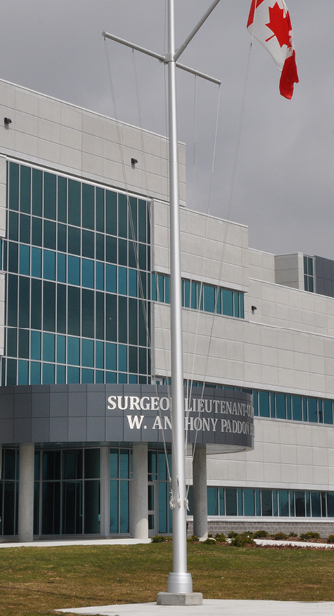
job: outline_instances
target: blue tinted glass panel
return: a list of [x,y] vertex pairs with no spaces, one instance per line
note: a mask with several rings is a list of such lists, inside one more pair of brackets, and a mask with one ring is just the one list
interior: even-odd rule
[[13,328],[8,328],[7,331],[7,344],[6,353],[8,356],[17,357],[17,329]]
[[82,371],[82,375],[81,382],[84,384],[93,384],[94,382],[94,370],[86,368],[83,368]]
[[52,364],[43,364],[42,367],[42,374],[43,384],[54,384],[55,382],[55,366]]
[[325,400],[323,401],[324,415],[324,422],[327,424],[332,424],[333,422],[332,403],[333,402],[329,400]]
[[265,516],[272,516],[272,490],[267,490],[263,489],[262,492],[262,515]]
[[72,254],[79,255],[80,255],[80,229],[73,227],[68,227],[68,252]]
[[43,326],[46,331],[55,331],[55,284],[45,281],[43,287]]
[[[164,533],[168,532],[167,529],[167,496],[166,483],[158,482],[158,501],[159,507],[158,516],[158,533]],[[151,508],[151,510],[154,510],[154,504]],[[154,486],[150,486],[148,487],[154,488]]]
[[233,316],[239,318],[239,293],[237,292],[233,292]]
[[130,269],[129,271],[128,269],[129,279],[129,295],[133,297],[136,297],[137,295],[137,274],[136,270]]
[[56,369],[57,371],[57,383],[60,384],[65,384],[66,380],[66,367],[61,365],[57,365]]
[[83,230],[82,233],[82,255],[89,258],[94,259],[95,256],[94,251],[94,233],[90,231]]
[[318,423],[317,404],[317,400],[314,398],[308,398],[308,418],[310,422]]
[[117,235],[117,193],[112,192],[107,190],[106,195],[106,232],[111,235]]
[[18,385],[27,385],[29,381],[28,382],[28,377],[29,361],[19,360],[18,363]]
[[18,244],[11,242],[9,242],[9,271],[13,272],[17,272],[18,270]]
[[10,211],[9,214],[9,228],[8,235],[9,239],[16,241],[18,241],[18,215],[16,212]]
[[184,307],[189,308],[190,306],[190,281],[188,280],[184,280],[183,283],[183,303]]
[[68,222],[70,225],[74,225],[79,227],[81,223],[80,217],[80,213],[81,187],[79,182],[72,180],[68,180]]
[[41,278],[42,260],[42,251],[40,248],[32,247],[31,250],[31,273],[33,277],[36,277]]
[[208,515],[218,515],[218,488],[214,487],[209,487],[207,488],[208,510]]
[[117,370],[117,346],[116,344],[106,343],[106,368],[109,370]]
[[96,188],[96,230],[102,232],[103,234],[104,230],[104,190],[100,188]]
[[58,250],[62,252],[66,252],[67,250],[67,229],[65,225],[59,224],[58,225]]
[[90,288],[94,288],[94,261],[93,261],[86,259],[82,259],[82,286]]
[[68,367],[67,370],[67,383],[70,384],[75,384],[80,382],[80,372],[79,368],[72,367]]
[[92,367],[94,366],[94,344],[93,340],[82,339],[82,364],[83,366]]
[[32,169],[32,214],[38,216],[42,216],[42,172],[36,169]]
[[127,236],[127,199],[126,195],[122,194],[118,194],[118,235],[121,237],[126,238]]
[[30,272],[30,250],[29,246],[24,245],[20,245],[20,273],[28,276]]
[[334,517],[334,492],[328,492],[327,495],[327,513],[328,517]]
[[254,516],[255,514],[255,505],[254,490],[252,489],[245,489],[243,490],[244,494],[244,515],[247,516]]
[[52,362],[56,361],[55,360],[55,338],[54,334],[43,333],[43,361]]
[[112,265],[111,265],[107,263],[106,266],[106,288],[107,292],[116,293],[117,291],[117,287],[116,274],[117,270],[116,266]]
[[138,204],[138,208],[139,230],[139,241],[142,242],[146,242],[147,238],[146,214],[146,202],[139,199]]
[[120,478],[129,478],[129,451],[125,449],[121,449],[120,451],[119,464]]
[[65,363],[66,360],[65,357],[66,340],[65,336],[59,335],[57,335],[57,362],[60,363]]
[[230,290],[226,289],[222,289],[223,312],[224,315],[229,316],[233,316],[233,292]]
[[244,319],[244,294],[242,293],[239,294],[240,306],[240,318]]
[[54,250],[56,249],[56,226],[55,222],[47,221],[48,220],[44,221],[44,247]]
[[50,219],[55,220],[56,216],[56,176],[52,174],[48,173],[44,173],[44,217]]
[[302,399],[300,396],[294,395],[291,397],[292,401],[292,416],[293,420],[298,421],[302,421]]
[[286,417],[285,399],[285,395],[283,394],[276,393],[275,395],[276,401],[276,417],[280,419],[285,419]]
[[127,266],[127,248],[128,244],[126,240],[119,239],[118,244],[118,263],[121,265]]
[[68,283],[71,284],[79,286],[80,284],[80,258],[69,255],[68,258]]
[[32,218],[32,244],[36,246],[42,246],[42,220],[38,218]]
[[289,515],[289,504],[288,491],[286,490],[279,490],[279,495],[278,493],[279,499],[279,516],[284,517],[288,517]]
[[21,213],[20,218],[20,241],[24,243],[30,244],[30,216],[27,216]]
[[214,312],[215,306],[215,289],[213,286],[204,284],[203,290],[204,294],[204,311],[210,312]]
[[110,534],[114,534],[118,533],[118,481],[112,480],[110,483]]
[[295,505],[296,517],[305,517],[306,513],[305,512],[305,492],[303,491],[295,491]]
[[58,282],[66,282],[66,255],[61,253],[57,253],[57,278]]
[[82,291],[82,336],[89,338],[94,338],[94,292],[84,289]]
[[66,223],[67,221],[67,179],[59,175],[58,180],[58,221]]
[[111,263],[117,263],[117,238],[113,237],[106,236],[106,260]]
[[67,290],[68,292],[68,312],[67,316],[68,320],[68,332],[70,335],[79,336],[80,334],[80,289],[78,288],[69,286]]
[[[156,278],[157,274],[153,273],[152,272],[151,279],[151,298],[153,301],[157,301],[157,280]],[[129,271],[133,271],[135,270],[131,270]]]
[[75,365],[79,365],[79,338],[68,337],[67,342],[67,360],[68,364]]
[[96,361],[96,368],[103,369],[104,367],[104,343],[100,341],[96,341],[95,345]]
[[96,250],[96,259],[102,261],[104,261],[105,257],[104,252],[105,252],[104,247],[104,241],[105,239],[103,235],[97,233],[95,236]]
[[237,493],[236,489],[232,488],[226,488],[225,492],[226,498],[226,515],[229,516],[233,516],[237,515]]
[[311,499],[312,513],[312,517],[321,517],[321,509],[320,496],[320,492],[311,492]]
[[30,300],[30,279],[25,277],[19,277],[19,326],[23,328],[28,328],[29,326]]
[[89,229],[94,229],[94,187],[87,184],[82,184],[82,226]]
[[103,371],[96,370],[95,373],[95,382],[98,384],[104,383],[104,375]]
[[14,163],[10,163],[9,167],[10,171],[9,178],[9,205],[10,209],[14,210],[18,210],[19,194],[19,166]]
[[264,417],[268,417],[270,416],[269,411],[269,393],[265,391],[260,391],[259,394],[259,404],[260,416]]
[[118,450],[116,449],[110,449],[109,463],[110,469],[110,478],[116,478],[116,480],[119,476],[118,463]]
[[24,359],[28,359],[29,357],[29,331],[27,330],[21,330],[20,328],[19,333],[19,357]]
[[119,345],[118,350],[118,370],[121,372],[126,372],[127,370],[127,347],[124,345]]
[[44,261],[43,274],[45,279],[50,280],[55,280],[55,258],[56,256],[54,252],[48,250],[44,250]]
[[32,361],[30,365],[30,384],[32,385],[36,385],[41,384],[41,364],[38,362],[34,362]]
[[127,269],[123,267],[119,267],[118,270],[118,290],[119,294],[124,295],[128,294],[127,293]]
[[104,290],[104,264],[98,261],[97,263],[96,261],[96,289],[99,290]]
[[[169,276],[165,276],[165,303],[170,304],[170,278]],[[146,297],[146,295],[144,292],[144,297]],[[143,280],[143,277],[142,278]]]

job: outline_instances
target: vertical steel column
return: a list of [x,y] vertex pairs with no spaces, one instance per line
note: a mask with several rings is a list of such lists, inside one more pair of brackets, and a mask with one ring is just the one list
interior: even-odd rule
[[174,0],[169,0],[168,7],[168,56],[169,108],[169,158],[170,180],[170,255],[171,277],[171,355],[172,401],[173,440],[172,451],[172,483],[175,505],[173,512],[173,573],[169,573],[167,592],[176,593],[192,593],[192,581],[191,574],[187,573],[186,513],[185,442],[184,419],[183,353],[182,344],[182,303],[181,280],[180,231],[179,199],[178,155],[176,96],[175,32],[174,25]]

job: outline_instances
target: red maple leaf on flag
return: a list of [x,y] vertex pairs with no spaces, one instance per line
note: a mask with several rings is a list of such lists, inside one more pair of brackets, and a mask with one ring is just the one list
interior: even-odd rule
[[291,47],[290,38],[290,33],[292,29],[289,12],[287,11],[284,17],[284,9],[279,8],[277,1],[274,6],[269,8],[270,21],[266,25],[274,34],[265,41],[269,41],[275,35],[277,39],[280,46],[286,45],[287,47]]

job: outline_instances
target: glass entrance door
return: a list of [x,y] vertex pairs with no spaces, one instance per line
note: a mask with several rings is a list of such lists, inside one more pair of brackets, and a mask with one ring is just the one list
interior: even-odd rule
[[152,537],[158,534],[158,481],[150,481],[148,484],[148,523],[149,537]]

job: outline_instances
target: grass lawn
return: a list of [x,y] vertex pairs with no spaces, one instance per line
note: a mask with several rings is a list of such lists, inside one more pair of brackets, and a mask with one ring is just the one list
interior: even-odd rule
[[[122,603],[155,601],[157,592],[166,590],[167,577],[172,568],[172,543],[130,546],[75,546],[48,548],[44,547],[0,549],[0,616],[33,616],[50,615],[53,609]],[[315,601],[334,601],[333,571],[334,567],[334,550],[238,548],[215,545],[188,544],[188,567],[193,577],[194,591],[201,591],[205,598]]]

